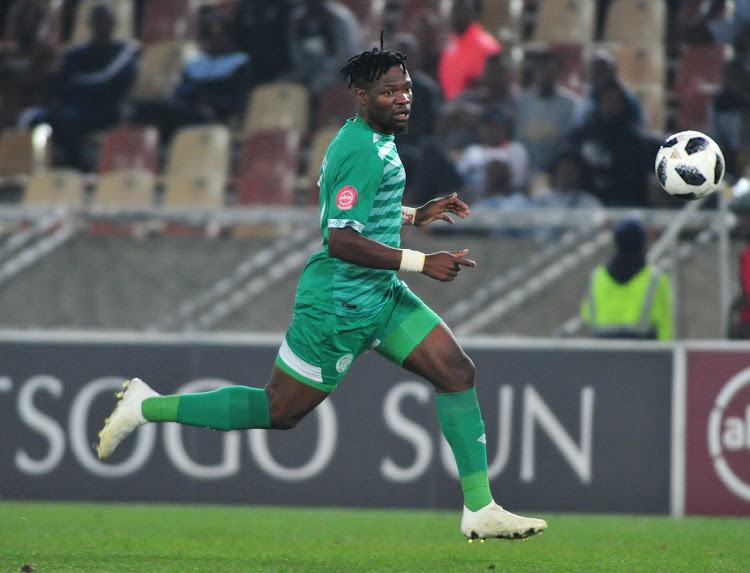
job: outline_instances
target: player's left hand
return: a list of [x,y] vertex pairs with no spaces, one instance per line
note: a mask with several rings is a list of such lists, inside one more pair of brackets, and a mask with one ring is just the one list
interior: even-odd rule
[[464,219],[470,212],[467,205],[457,198],[457,194],[455,192],[446,197],[434,199],[417,208],[416,212],[414,225],[420,227],[425,226],[436,220],[442,220],[454,225],[454,220],[445,213],[450,213]]

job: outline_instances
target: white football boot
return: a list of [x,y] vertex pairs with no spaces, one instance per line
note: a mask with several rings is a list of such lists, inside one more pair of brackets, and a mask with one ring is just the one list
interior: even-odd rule
[[110,456],[122,440],[148,421],[142,416],[141,405],[144,400],[151,397],[161,396],[138,377],[123,383],[124,391],[117,394],[119,401],[109,418],[105,420],[105,426],[99,434],[100,441],[97,450],[99,459],[104,459]]
[[485,507],[473,512],[464,506],[461,528],[462,533],[470,540],[490,538],[525,539],[533,535],[538,534],[547,529],[547,524],[545,520],[519,516],[505,510],[493,501]]

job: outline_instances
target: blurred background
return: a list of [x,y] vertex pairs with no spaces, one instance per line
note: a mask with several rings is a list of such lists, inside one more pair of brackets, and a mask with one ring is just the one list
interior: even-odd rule
[[[403,246],[429,252],[467,248],[478,265],[448,285],[410,274],[406,282],[461,335],[563,337],[591,335],[579,314],[593,269],[613,256],[612,227],[624,217],[640,219],[646,231],[647,260],[670,276],[675,339],[727,338],[743,304],[741,256],[745,247],[741,194],[747,185],[750,102],[750,2],[743,0],[440,0],[6,0],[0,10],[0,329],[97,329],[160,332],[230,331],[280,333],[288,326],[297,277],[310,254],[320,248],[316,182],[324,150],[342,123],[354,114],[353,97],[337,74],[349,56],[378,45],[405,53],[416,96],[409,132],[396,138],[407,172],[406,204],[414,205],[456,191],[471,205],[472,216],[451,226],[404,230]],[[721,191],[702,202],[684,202],[666,195],[654,177],[654,153],[668,134],[687,129],[703,131],[720,143],[727,163]]]

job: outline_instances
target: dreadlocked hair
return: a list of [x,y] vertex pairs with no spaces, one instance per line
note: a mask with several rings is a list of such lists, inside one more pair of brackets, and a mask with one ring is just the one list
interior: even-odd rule
[[348,87],[349,89],[352,85],[361,86],[366,83],[371,83],[379,78],[392,67],[399,64],[405,72],[406,71],[405,62],[406,56],[396,51],[391,51],[383,49],[383,33],[381,30],[380,41],[380,48],[374,47],[372,50],[363,52],[350,58],[340,71],[344,81],[349,80]]

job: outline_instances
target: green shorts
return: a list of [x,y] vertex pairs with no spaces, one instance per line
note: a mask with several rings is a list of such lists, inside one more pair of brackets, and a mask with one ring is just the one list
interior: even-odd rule
[[392,362],[400,366],[411,352],[442,319],[403,284],[399,283],[392,296],[379,314],[371,318],[347,318],[324,312],[308,305],[296,304],[291,325],[277,356],[276,363],[280,368],[296,379],[321,390],[329,392],[333,390],[346,373],[356,357],[371,348]]

